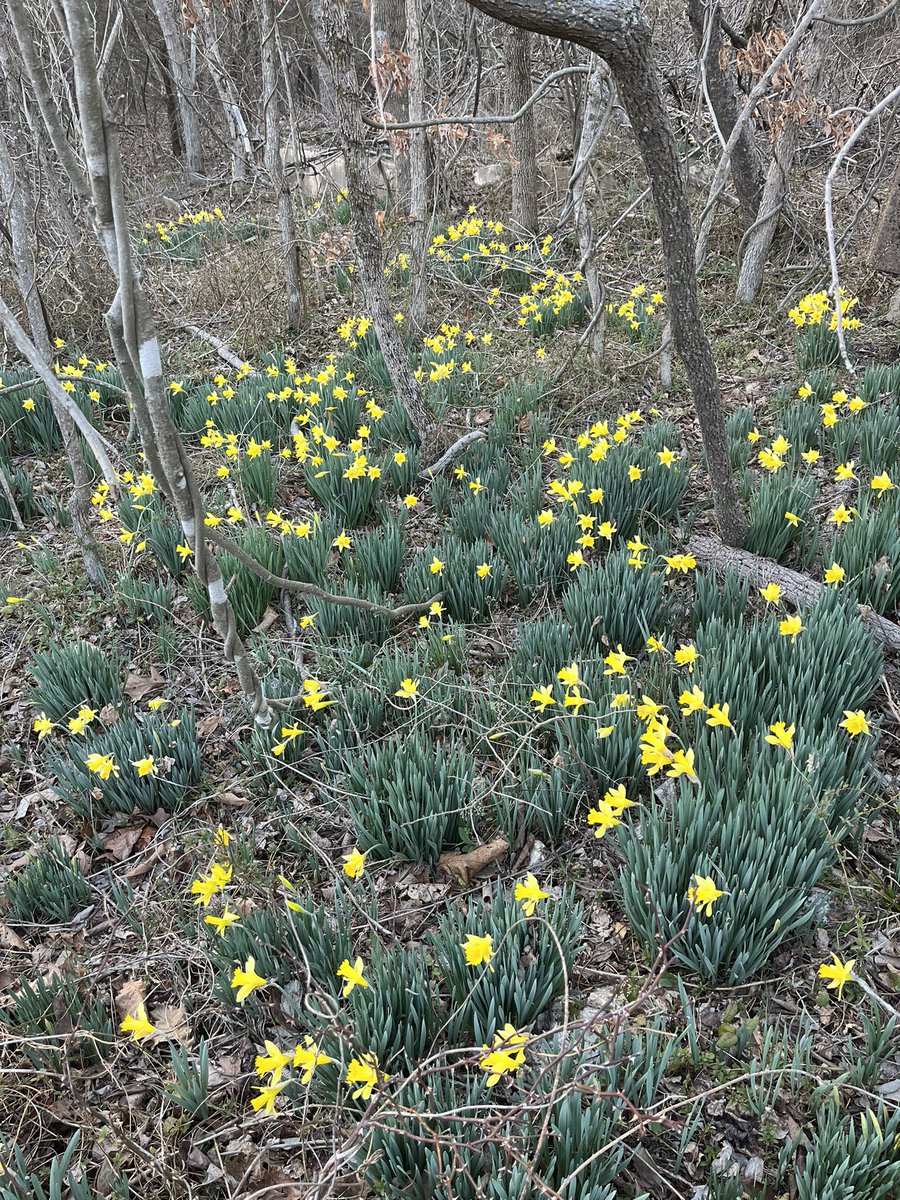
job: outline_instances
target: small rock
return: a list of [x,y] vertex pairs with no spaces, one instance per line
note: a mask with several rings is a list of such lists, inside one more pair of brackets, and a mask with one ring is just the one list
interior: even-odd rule
[[474,185],[480,188],[500,185],[508,178],[510,170],[508,163],[491,163],[475,169],[473,177]]
[[759,1156],[753,1156],[747,1160],[744,1171],[744,1178],[746,1183],[759,1184],[763,1183],[765,1174],[765,1168],[763,1159]]

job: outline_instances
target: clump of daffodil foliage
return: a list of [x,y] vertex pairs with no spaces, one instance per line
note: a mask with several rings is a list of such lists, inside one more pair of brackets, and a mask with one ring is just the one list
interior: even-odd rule
[[139,717],[123,715],[106,730],[92,721],[80,736],[69,736],[64,753],[59,753],[51,763],[56,779],[56,790],[73,812],[95,824],[103,817],[116,812],[155,813],[159,808],[172,813],[188,804],[200,778],[200,756],[194,715],[189,709],[164,713],[148,713]]
[[117,705],[123,700],[124,664],[115,652],[103,650],[84,641],[58,644],[35,656],[29,668],[37,684],[32,693],[32,704],[54,722],[68,721],[72,733],[82,732],[77,728],[71,728],[72,720],[78,721],[77,711],[86,708],[93,710],[92,721],[106,705]]
[[7,880],[3,888],[8,914],[16,922],[65,922],[74,916],[90,902],[91,890],[78,861],[72,858],[59,843],[50,842],[23,867]]

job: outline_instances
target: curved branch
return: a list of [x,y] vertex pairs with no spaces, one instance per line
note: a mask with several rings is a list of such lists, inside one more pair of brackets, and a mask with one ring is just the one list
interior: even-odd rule
[[368,127],[384,131],[409,130],[456,124],[471,125],[513,124],[526,114],[550,85],[560,78],[577,74],[589,74],[591,67],[577,65],[558,70],[552,73],[541,82],[526,102],[514,113],[501,115],[440,117],[422,121],[394,122],[378,121],[364,115],[362,119]]
[[259,578],[272,585],[287,591],[305,595],[341,606],[350,607],[392,620],[398,620],[426,611],[435,600],[440,599],[441,593],[426,601],[389,608],[360,597],[346,596],[330,593],[316,585],[277,575],[267,569],[228,536],[206,526],[202,536],[233,556]]
[[838,152],[826,178],[824,193],[826,227],[836,319],[836,330],[841,355],[845,368],[854,376],[855,370],[850,361],[846,344],[840,300],[840,284],[833,218],[833,184],[839,167],[864,131],[873,119],[900,98],[900,84],[871,110],[865,116],[845,143]]
[[423,481],[431,481],[447,467],[453,463],[470,444],[485,439],[487,434],[481,429],[473,429],[463,435],[446,450],[434,464],[423,469],[419,474],[418,478]]
[[853,27],[869,25],[883,19],[891,14],[900,4],[900,0],[892,0],[883,9],[876,13],[857,18],[843,18],[821,17],[817,19],[823,23],[841,27]]

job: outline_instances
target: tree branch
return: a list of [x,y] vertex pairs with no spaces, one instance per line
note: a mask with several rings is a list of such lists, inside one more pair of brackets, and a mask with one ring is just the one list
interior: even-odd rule
[[394,621],[426,611],[434,601],[440,599],[440,593],[426,601],[399,606],[395,608],[386,607],[360,597],[346,596],[330,593],[316,585],[295,580],[272,573],[249,554],[236,542],[216,529],[207,527],[197,537],[203,537],[234,557],[259,578],[272,585],[287,591],[305,595],[341,606],[354,608]]
[[836,321],[836,330],[841,356],[845,367],[851,375],[855,375],[855,369],[849,358],[844,331],[842,310],[840,299],[840,283],[833,217],[833,184],[840,165],[873,119],[900,98],[900,84],[871,110],[865,116],[838,152],[826,178],[824,193],[826,227]]
[[364,115],[362,119],[368,127],[384,131],[409,130],[456,124],[479,125],[512,124],[516,122],[528,112],[551,84],[563,77],[578,74],[589,74],[591,67],[577,65],[558,70],[552,73],[541,82],[526,102],[515,112],[511,114],[480,116],[462,116],[440,117],[421,121],[395,122],[379,121]]

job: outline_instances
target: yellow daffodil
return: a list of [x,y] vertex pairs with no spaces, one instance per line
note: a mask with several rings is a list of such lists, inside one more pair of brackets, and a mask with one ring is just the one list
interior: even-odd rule
[[836,990],[838,999],[842,999],[843,990],[846,984],[853,979],[853,969],[855,965],[855,959],[843,961],[832,951],[832,964],[824,963],[819,966],[818,977],[828,980],[826,988]]
[[844,710],[844,720],[839,723],[851,736],[870,735],[871,729],[867,716],[864,710],[851,711],[852,710]]
[[249,955],[243,967],[235,967],[230,986],[236,990],[235,1000],[241,1005],[253,991],[267,986],[268,981],[257,973],[255,969],[255,958]]
[[795,725],[786,726],[782,720],[769,725],[769,734],[765,737],[765,741],[774,746],[780,746],[789,751],[793,748],[793,739],[796,729]]
[[465,958],[467,965],[475,967],[487,965],[492,972],[494,968],[490,965],[493,954],[493,944],[491,935],[478,935],[470,933],[461,947],[464,951]]
[[357,987],[368,988],[370,985],[363,975],[364,964],[362,957],[357,957],[352,965],[347,959],[343,960],[336,973],[337,977],[344,979],[345,981],[341,994],[346,997]]
[[363,877],[365,869],[365,853],[361,852],[358,848],[354,848],[349,854],[343,856],[344,860],[342,870],[349,879],[357,880]]
[[709,877],[694,875],[692,884],[688,891],[688,899],[698,913],[705,911],[705,915],[708,919],[712,914],[712,908],[715,902],[725,894],[715,886],[714,881]]

